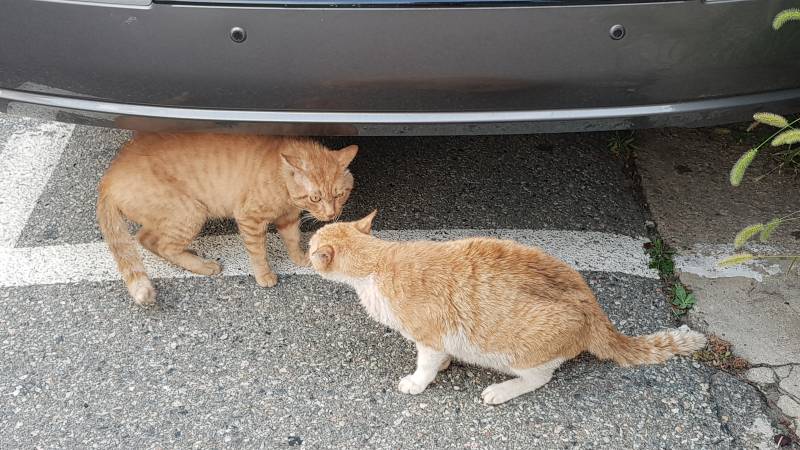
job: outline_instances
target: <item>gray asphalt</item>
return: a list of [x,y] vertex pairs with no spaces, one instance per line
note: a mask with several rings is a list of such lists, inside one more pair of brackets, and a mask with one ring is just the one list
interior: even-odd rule
[[[396,392],[396,381],[414,369],[413,345],[367,318],[350,289],[310,276],[289,276],[272,289],[259,288],[250,277],[158,279],[159,306],[145,309],[133,305],[120,282],[87,283],[0,288],[0,448],[269,448],[301,445],[310,448],[752,448],[754,420],[767,410],[756,390],[739,380],[681,357],[659,366],[621,368],[585,356],[565,364],[546,387],[496,408],[480,404],[481,389],[505,377],[487,370],[455,364],[421,395],[412,397]],[[643,235],[645,216],[618,161],[608,156],[603,133],[582,135],[461,138],[352,139],[363,149],[353,168],[358,183],[348,213],[352,218],[380,206],[378,229],[461,228],[541,228],[608,231],[634,236]],[[78,127],[16,246],[35,246],[99,241],[94,216],[95,183],[125,136],[126,132]],[[639,335],[675,325],[658,280],[611,273],[584,273],[612,320],[626,333]],[[0,117],[0,141],[16,123]],[[208,233],[229,231],[230,224],[219,224]]]
[[[480,404],[480,390],[504,377],[486,370],[456,364],[421,396],[404,396],[394,389],[399,378],[414,370],[413,345],[367,318],[350,289],[309,276],[286,278],[273,290],[258,289],[249,277],[215,279],[158,281],[160,307],[147,310],[131,305],[120,283],[30,287],[0,290],[3,359],[0,363],[0,387],[4,400],[0,412],[0,441],[6,449],[32,444],[71,449],[82,443],[101,448],[285,446],[295,437],[311,447],[448,448],[594,448],[606,446],[620,448],[733,447],[732,435],[721,427],[717,411],[731,387],[713,396],[713,372],[680,358],[662,366],[624,369],[586,357],[566,364],[545,388],[498,408]],[[624,275],[586,274],[613,320],[627,333],[652,332],[671,322],[656,282]],[[737,383],[733,390],[749,389]]]
[[[361,149],[352,166],[357,187],[343,215],[344,220],[362,217],[375,208],[381,209],[375,224],[375,229],[511,228],[588,230],[612,232],[627,235],[643,235],[645,218],[618,161],[608,157],[604,134],[486,137],[376,138],[328,139],[328,143],[336,149],[356,142]],[[131,134],[125,131],[85,127],[76,129],[62,159],[18,242],[17,246],[34,246],[99,241],[101,237],[93,219],[97,182],[117,150]],[[235,231],[233,223],[215,223],[205,228],[205,234],[228,233]]]

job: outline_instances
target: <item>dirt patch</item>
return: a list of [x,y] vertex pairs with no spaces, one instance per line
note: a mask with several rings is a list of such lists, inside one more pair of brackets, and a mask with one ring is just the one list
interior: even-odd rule
[[[682,129],[663,129],[645,130],[637,134],[637,167],[640,173],[644,192],[661,235],[673,246],[687,248],[698,242],[713,243],[729,243],[741,228],[795,211],[799,208],[800,178],[791,170],[777,171],[773,148],[767,148],[755,159],[740,187],[730,186],[729,171],[741,154],[758,143],[769,130],[760,128],[751,133],[746,133],[747,124],[738,124],[724,128]],[[790,249],[800,250],[800,223],[796,222],[779,228],[770,241]],[[765,178],[755,179],[769,173]]]
[[732,373],[739,374],[749,368],[749,363],[743,358],[733,355],[732,350],[732,344],[716,335],[712,334],[708,336],[708,342],[705,349],[696,352],[692,355],[694,360],[704,362],[719,369]]

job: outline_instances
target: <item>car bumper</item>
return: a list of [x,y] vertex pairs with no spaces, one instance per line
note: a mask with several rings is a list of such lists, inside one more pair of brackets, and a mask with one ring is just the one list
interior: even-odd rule
[[79,124],[152,131],[197,130],[225,132],[248,132],[285,135],[378,135],[462,135],[543,133],[616,130],[663,127],[707,126],[734,122],[749,119],[754,111],[800,112],[800,89],[670,104],[603,108],[565,109],[518,111],[424,113],[313,112],[194,109],[113,103],[0,89],[0,107],[9,113]]
[[[747,0],[728,2],[686,1],[604,5],[471,7],[327,8],[145,5],[136,7],[34,0],[6,0],[0,22],[0,42],[13,44],[0,46],[0,110],[73,122],[138,129],[190,129],[243,130],[285,134],[465,134],[514,133],[708,125],[744,120],[757,110],[800,111],[800,46],[800,26],[772,31],[771,18],[792,2],[779,0]],[[227,33],[234,26],[247,30],[247,40],[235,44]],[[616,41],[609,37],[610,26],[624,24],[627,35]]]

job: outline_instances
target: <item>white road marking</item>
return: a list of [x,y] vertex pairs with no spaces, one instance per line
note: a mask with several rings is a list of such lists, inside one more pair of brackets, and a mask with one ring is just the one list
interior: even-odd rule
[[[659,275],[648,267],[648,260],[641,247],[647,239],[600,232],[545,230],[453,230],[414,230],[380,231],[375,234],[382,238],[395,240],[440,239],[453,239],[475,236],[489,236],[514,240],[525,244],[538,246],[580,270],[624,273],[654,279]],[[119,274],[104,242],[21,248],[0,248],[0,283],[1,287],[119,280]],[[250,266],[240,238],[236,235],[198,237],[192,247],[205,257],[217,259],[223,264],[223,276],[250,275]],[[295,267],[288,258],[283,245],[275,234],[270,234],[268,246],[270,264],[276,273],[284,275],[312,274],[311,269]],[[149,274],[152,278],[182,278],[196,275],[172,265],[140,248]]]
[[[75,125],[52,122],[44,122],[27,128],[22,132],[12,134],[8,139],[0,155],[0,212],[0,248],[14,247],[26,223],[61,156],[63,150],[71,136]],[[7,266],[1,266],[3,271],[9,270]],[[31,120],[32,124],[38,123]]]
[[[689,273],[706,278],[720,278],[739,277],[750,278],[761,282],[765,276],[775,275],[782,272],[781,266],[772,260],[753,260],[740,265],[729,267],[719,267],[718,262],[724,258],[739,252],[734,249],[732,244],[698,244],[687,250],[680,251],[674,257],[676,268],[680,273]],[[785,252],[775,246],[759,245],[750,245],[747,249],[755,254],[784,254]]]
[[[14,119],[31,125],[9,137],[0,155],[0,265],[0,287],[119,280],[119,274],[104,242],[21,248],[14,248],[74,129],[74,125],[25,119]],[[526,244],[539,246],[580,270],[624,273],[649,278],[658,278],[657,273],[648,267],[648,261],[642,249],[645,239],[600,232],[545,230],[453,230],[402,230],[377,232],[380,237],[393,240],[452,239],[475,236],[489,236],[514,240]],[[192,246],[203,256],[220,260],[223,265],[223,276],[250,275],[250,264],[239,237],[234,235],[200,237]],[[295,267],[290,261],[276,234],[270,234],[269,245],[270,262],[275,272],[284,275],[313,273],[310,269]],[[154,278],[179,278],[196,276],[172,265],[140,248],[150,276]]]

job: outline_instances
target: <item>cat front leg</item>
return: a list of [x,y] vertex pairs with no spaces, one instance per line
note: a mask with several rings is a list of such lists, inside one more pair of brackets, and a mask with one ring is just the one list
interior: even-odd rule
[[286,216],[282,217],[275,221],[275,226],[285,245],[289,256],[293,263],[302,267],[309,266],[310,263],[309,256],[301,249],[300,244],[301,235],[300,230],[300,218],[298,214],[291,214]]
[[450,357],[447,353],[441,352],[416,342],[417,352],[417,364],[415,372],[402,378],[398,385],[398,390],[403,393],[415,395],[423,392],[434,379],[438,372],[449,366]]
[[263,287],[274,287],[277,283],[277,276],[271,269],[267,260],[266,241],[266,228],[267,224],[266,220],[261,220],[249,218],[237,218],[237,225],[250,259],[254,277],[259,285]]

